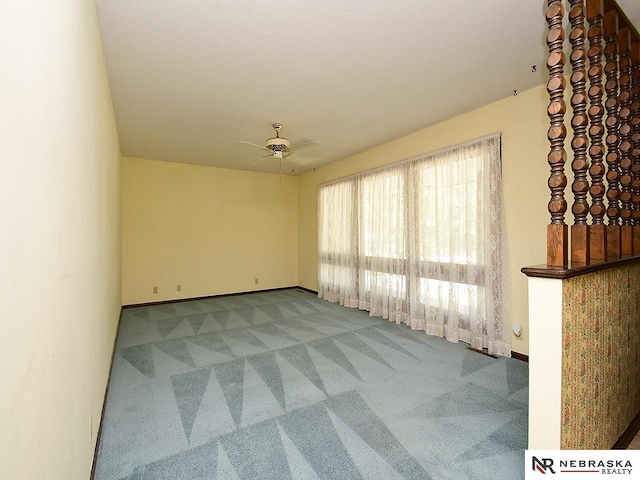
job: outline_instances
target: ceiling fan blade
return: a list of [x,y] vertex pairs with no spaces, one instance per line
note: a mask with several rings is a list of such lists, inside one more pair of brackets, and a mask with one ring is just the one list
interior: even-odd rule
[[291,150],[295,152],[295,151],[306,150],[315,148],[319,148],[323,145],[318,141],[312,140],[314,141],[309,141],[298,144],[292,145],[290,147]]
[[257,148],[262,150],[271,151],[269,148],[248,142],[244,141],[238,141],[238,143],[244,144],[249,146]]
[[265,158],[272,157],[273,155],[272,153],[268,153],[270,154],[261,155],[245,160],[244,160],[239,163],[248,163],[253,162],[257,160]]

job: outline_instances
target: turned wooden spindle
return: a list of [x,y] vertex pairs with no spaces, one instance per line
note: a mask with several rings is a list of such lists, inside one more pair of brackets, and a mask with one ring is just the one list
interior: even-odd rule
[[632,79],[632,104],[631,108],[632,114],[632,143],[633,147],[632,152],[632,214],[633,236],[633,255],[640,255],[640,41],[636,41],[631,45]]
[[551,216],[551,223],[547,227],[547,266],[563,267],[568,264],[568,228],[564,221],[564,217],[567,207],[564,192],[567,182],[564,167],[566,160],[566,153],[564,147],[564,141],[566,137],[566,128],[564,124],[564,117],[566,110],[564,99],[565,81],[563,73],[565,62],[563,47],[565,35],[562,25],[564,14],[564,7],[561,0],[548,0],[548,7],[546,13],[546,19],[548,26],[547,42],[549,54],[547,62],[550,77],[546,87],[550,97],[548,109],[548,115],[550,119],[550,127],[547,134],[550,145],[550,151],[547,157],[551,172],[548,182],[551,193],[551,199],[548,205],[548,210]]
[[628,27],[619,30],[618,39],[619,61],[619,85],[620,89],[618,98],[619,104],[619,129],[620,175],[619,179],[620,185],[620,204],[621,232],[621,255],[631,255],[633,246],[632,235],[632,135],[631,89],[632,85],[630,49],[631,33]]
[[589,188],[587,150],[587,129],[588,125],[586,81],[587,76],[585,67],[587,55],[585,47],[585,13],[583,0],[570,0],[571,8],[569,14],[571,29],[569,37],[571,45],[571,52],[570,59],[572,70],[570,81],[572,88],[571,102],[573,113],[571,123],[574,133],[571,145],[573,152],[573,159],[571,166],[574,176],[572,187],[574,195],[574,202],[572,206],[572,212],[574,216],[574,223],[571,227],[571,261],[585,263],[589,260],[589,229],[587,218],[589,211],[587,196]]
[[603,122],[604,109],[603,100],[604,89],[602,81],[603,71],[602,60],[603,56],[602,33],[602,25],[604,10],[604,0],[587,0],[586,8],[589,25],[588,37],[589,41],[589,68],[588,73],[590,86],[588,91],[590,107],[588,111],[590,124],[589,133],[591,144],[589,151],[591,166],[589,170],[591,184],[589,192],[592,200],[590,211],[592,219],[592,223],[589,229],[590,259],[601,260],[606,259],[605,230],[604,218],[606,210],[604,199],[605,194],[604,175],[606,169],[604,163],[604,136],[605,130]]
[[621,244],[619,220],[620,211],[619,204],[619,143],[618,92],[618,47],[617,43],[618,17],[616,10],[610,10],[605,13],[604,21],[605,51],[606,64],[605,69],[606,80],[605,89],[607,95],[605,104],[607,113],[606,123],[607,129],[607,135],[606,139],[607,149],[606,159],[608,167],[606,177],[608,181],[607,197],[608,203],[607,213],[608,221],[606,233],[607,259],[620,258]]

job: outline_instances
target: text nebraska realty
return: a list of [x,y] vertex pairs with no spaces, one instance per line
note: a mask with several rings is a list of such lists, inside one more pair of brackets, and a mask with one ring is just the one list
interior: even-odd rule
[[624,475],[631,474],[632,470],[632,466],[631,461],[627,460],[559,460],[559,463],[561,472],[577,471],[579,468],[579,471],[589,470],[603,474],[620,474]]

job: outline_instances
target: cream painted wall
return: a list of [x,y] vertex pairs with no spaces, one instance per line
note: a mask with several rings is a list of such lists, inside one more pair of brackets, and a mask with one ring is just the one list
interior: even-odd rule
[[546,113],[546,90],[541,86],[511,97],[345,159],[301,176],[299,186],[299,284],[317,291],[317,186],[321,183],[446,147],[495,132],[502,132],[503,148],[503,172],[507,230],[510,252],[512,300],[512,323],[523,325],[523,335],[519,338],[513,336],[512,349],[516,352],[528,354],[528,311],[526,278],[520,271],[521,267],[544,263],[546,259],[546,226],[548,222],[547,203],[549,198],[546,131],[548,124]]
[[0,266],[0,328],[3,340],[0,350],[0,477],[13,480],[28,479],[84,480],[89,478],[121,303],[120,198],[120,153],[94,0],[11,0],[0,2],[0,106]]
[[[284,175],[281,183],[277,175],[132,158],[125,158],[123,164],[123,299],[124,305],[182,298],[189,298],[297,285],[298,178]],[[153,286],[158,286],[158,294],[153,293]],[[179,283],[182,291],[176,291]]]

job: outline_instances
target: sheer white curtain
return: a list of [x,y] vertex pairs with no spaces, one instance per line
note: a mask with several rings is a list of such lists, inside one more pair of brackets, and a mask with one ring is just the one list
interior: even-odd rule
[[325,186],[319,190],[318,199],[319,245],[319,277],[323,279],[323,298],[331,302],[340,304],[350,307],[358,307],[358,287],[357,276],[358,264],[357,260],[358,240],[357,223],[355,218],[356,212],[356,183],[352,181],[347,181]]
[[486,347],[491,354],[510,356],[509,285],[506,244],[503,238],[503,218],[500,147],[500,135],[494,135],[321,186],[319,190],[319,296],[330,301],[366,310],[370,313],[455,342],[462,340],[479,349]]

